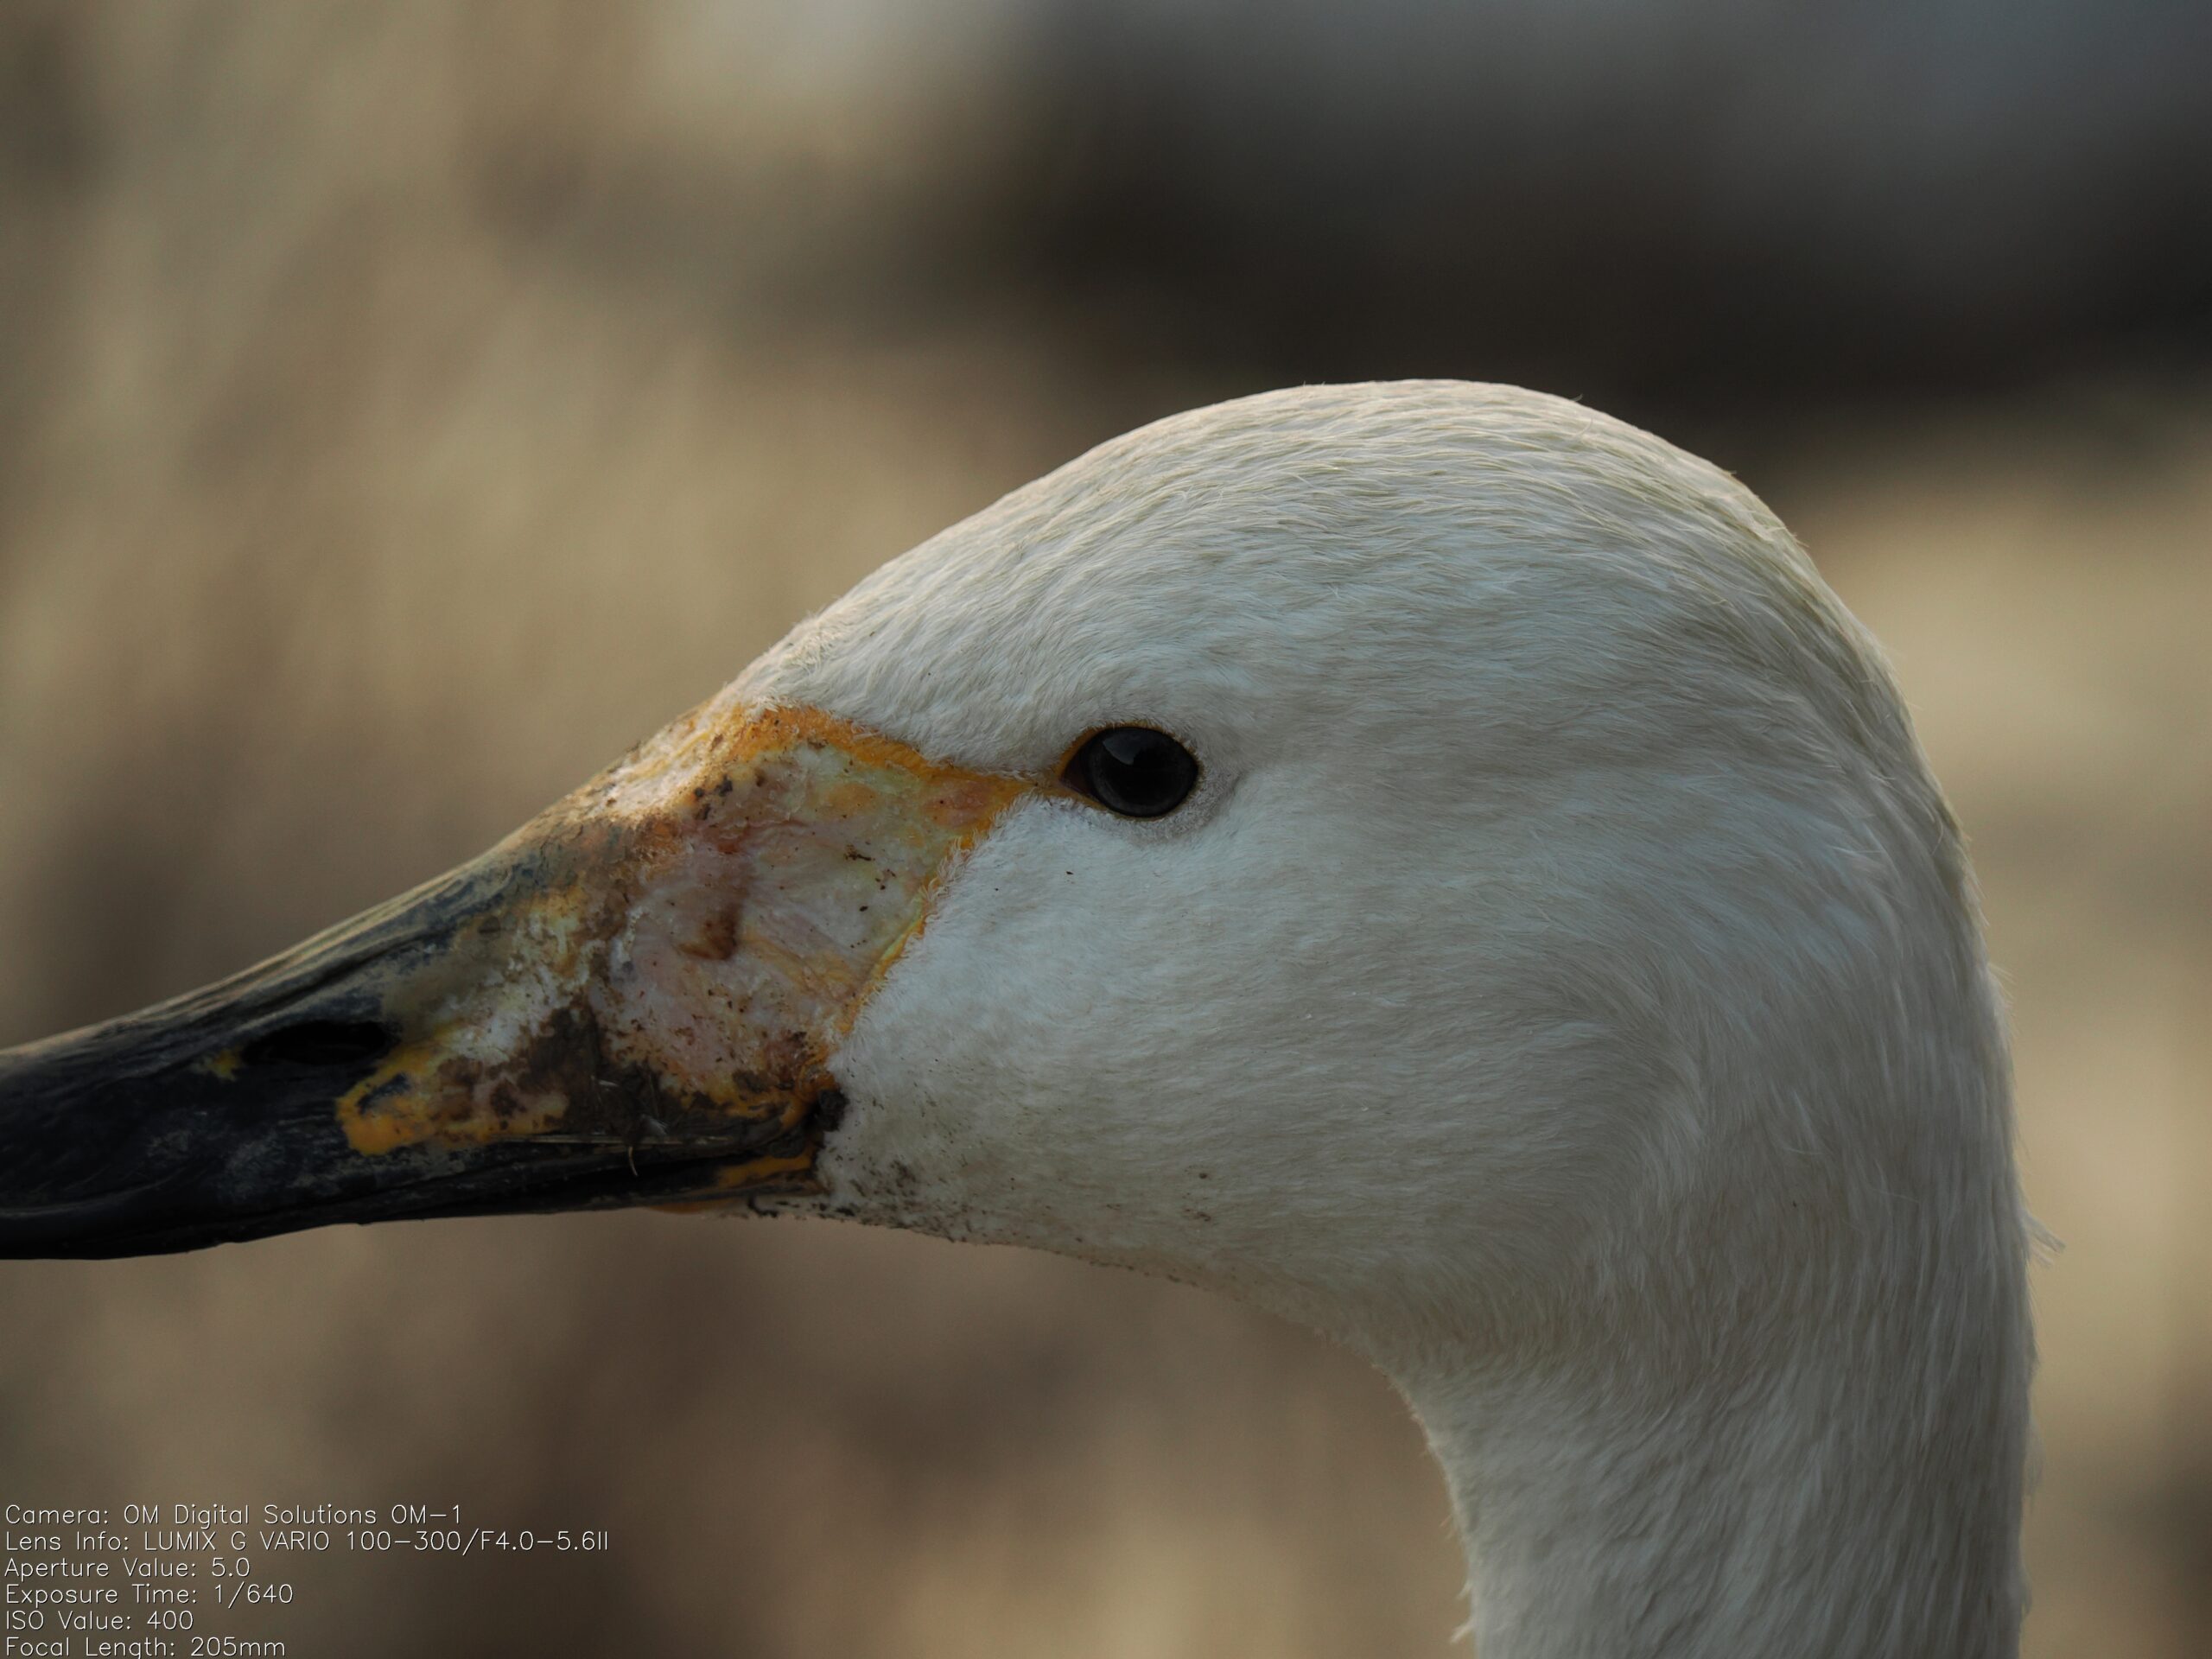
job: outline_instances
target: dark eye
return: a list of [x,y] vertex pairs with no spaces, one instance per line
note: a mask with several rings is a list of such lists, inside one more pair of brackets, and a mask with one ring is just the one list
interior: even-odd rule
[[1138,818],[1156,818],[1174,810],[1189,797],[1200,771],[1196,759],[1173,738],[1147,727],[1124,726],[1107,728],[1092,734],[1079,747],[1064,769],[1063,780],[1071,788],[1122,816]]

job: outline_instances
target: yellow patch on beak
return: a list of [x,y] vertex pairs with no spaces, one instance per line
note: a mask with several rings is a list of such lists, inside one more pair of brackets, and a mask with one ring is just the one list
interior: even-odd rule
[[905,746],[810,709],[732,710],[710,703],[554,807],[488,855],[499,893],[427,960],[392,975],[384,1014],[405,1040],[338,1102],[338,1118],[353,1149],[370,1155],[411,1146],[461,1147],[512,1139],[733,1150],[711,1185],[714,1194],[806,1185],[819,1141],[818,1112],[842,1102],[830,1064],[836,1046],[890,964],[925,922],[930,898],[949,868],[1032,784],[939,766]]

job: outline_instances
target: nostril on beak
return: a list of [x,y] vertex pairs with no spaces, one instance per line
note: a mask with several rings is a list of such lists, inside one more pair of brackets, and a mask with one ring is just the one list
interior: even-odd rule
[[239,1054],[240,1062],[248,1066],[274,1065],[330,1066],[365,1062],[378,1058],[391,1049],[396,1035],[384,1025],[370,1021],[311,1020],[268,1032],[245,1046]]

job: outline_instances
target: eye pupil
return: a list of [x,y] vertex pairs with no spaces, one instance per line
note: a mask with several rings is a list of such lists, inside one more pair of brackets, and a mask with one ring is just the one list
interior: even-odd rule
[[1120,815],[1139,818],[1158,817],[1173,810],[1187,798],[1198,779],[1198,761],[1181,744],[1160,731],[1147,727],[1127,726],[1107,728],[1093,734],[1081,747],[1066,768],[1065,778],[1070,785]]

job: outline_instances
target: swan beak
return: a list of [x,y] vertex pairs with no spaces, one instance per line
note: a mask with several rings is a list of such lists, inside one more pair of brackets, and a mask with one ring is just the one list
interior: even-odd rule
[[693,712],[474,862],[226,982],[143,1012],[0,1054],[0,1256],[107,1256],[181,1250],[336,1223],[661,1204],[735,1207],[817,1191],[816,1157],[844,1104],[833,1067],[838,1042],[882,975],[920,927],[944,873],[1027,785],[938,766],[902,746],[811,709],[751,709],[723,701]]

